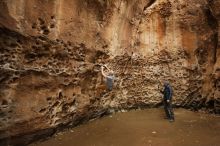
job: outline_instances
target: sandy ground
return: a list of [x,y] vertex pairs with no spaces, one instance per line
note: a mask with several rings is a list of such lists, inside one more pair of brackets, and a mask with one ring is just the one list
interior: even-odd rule
[[112,115],[99,119],[91,121],[85,124],[58,134],[55,136],[45,141],[36,143],[30,146],[178,146],[216,146],[220,144],[220,117],[208,114],[191,112],[184,109],[175,109],[175,122],[170,122],[164,118],[164,113],[163,109],[149,109],[145,110],[140,110],[132,111],[124,113],[119,113]]

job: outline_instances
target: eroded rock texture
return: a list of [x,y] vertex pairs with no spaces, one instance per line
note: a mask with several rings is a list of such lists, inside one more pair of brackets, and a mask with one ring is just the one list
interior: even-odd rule
[[[220,36],[220,0],[70,0],[1,0],[0,5],[0,85],[0,139],[31,133],[46,129],[55,128],[61,125],[71,124],[75,125],[83,121],[117,110],[150,106],[157,106],[161,101],[162,96],[159,91],[162,87],[159,81],[167,80],[172,84],[174,91],[174,105],[197,109],[206,108],[218,113],[220,112],[220,46],[219,42]],[[100,64],[107,64],[116,74],[114,90],[110,92],[105,91],[105,84],[100,71]]]

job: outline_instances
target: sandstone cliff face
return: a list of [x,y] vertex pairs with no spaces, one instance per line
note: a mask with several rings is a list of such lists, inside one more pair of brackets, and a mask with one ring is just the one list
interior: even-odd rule
[[[55,128],[61,125],[74,124],[117,110],[150,106],[157,106],[161,101],[162,96],[157,88],[162,88],[160,81],[168,81],[172,84],[174,91],[173,103],[177,106],[199,109],[205,107],[217,113],[220,113],[220,46],[219,42],[220,38],[220,0],[214,0],[106,0],[47,0],[1,0],[0,5],[1,10],[0,17],[0,75],[0,139],[30,133],[49,128]],[[100,70],[100,64],[107,64],[115,73],[117,78],[115,82],[114,90],[110,92],[105,91],[105,85]]]

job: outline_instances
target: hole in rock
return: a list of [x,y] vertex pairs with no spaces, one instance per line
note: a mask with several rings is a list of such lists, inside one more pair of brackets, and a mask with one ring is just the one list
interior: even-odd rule
[[4,99],[2,101],[2,105],[8,105],[8,101]]
[[40,27],[42,30],[46,30],[47,28],[48,27],[44,25]]
[[49,101],[53,98],[51,97],[48,97],[46,98],[48,102]]
[[63,44],[64,47],[67,47],[67,44]]
[[[3,118],[2,121],[7,121],[7,119],[5,118]],[[0,113],[0,118],[2,116]]]
[[4,112],[0,112],[0,118],[4,118],[6,115],[6,113]]
[[45,35],[47,35],[51,32],[47,29],[43,31],[44,36]]
[[58,101],[54,103],[52,107],[55,107],[59,105],[61,103]]
[[34,44],[38,45],[41,43],[37,42]]
[[37,55],[34,53],[27,53],[29,54],[25,54],[25,58],[28,59],[35,59]]
[[45,24],[45,22],[42,18],[38,18],[38,20],[40,24],[41,25]]
[[37,28],[37,24],[35,23],[32,24],[32,29],[36,29]]
[[67,43],[70,47],[72,45],[70,41],[67,41]]
[[44,108],[42,109],[38,112],[42,113],[46,111],[46,109]]
[[44,46],[43,44],[43,48],[46,50],[49,50],[51,46],[50,44],[46,44]]
[[32,46],[33,49],[37,49],[39,47],[35,46]]
[[214,100],[211,100],[206,103],[206,104],[208,108],[213,108],[214,106]]
[[50,27],[50,28],[54,28],[55,26],[55,24],[51,24]]
[[9,46],[13,48],[17,47],[17,44],[15,43],[10,43],[10,45]]

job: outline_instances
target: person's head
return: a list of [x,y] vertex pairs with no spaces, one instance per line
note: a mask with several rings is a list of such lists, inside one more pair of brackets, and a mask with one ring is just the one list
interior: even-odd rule
[[111,76],[115,75],[114,74],[114,73],[111,69],[108,74]]
[[169,84],[169,82],[168,81],[164,81],[164,86],[168,86]]

